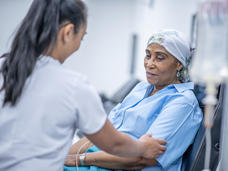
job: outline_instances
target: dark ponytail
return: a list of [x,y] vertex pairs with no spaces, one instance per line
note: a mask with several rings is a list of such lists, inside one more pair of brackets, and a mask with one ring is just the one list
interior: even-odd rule
[[0,71],[3,76],[3,84],[0,91],[5,91],[5,95],[4,99],[3,104],[9,103],[14,106],[21,95],[26,81],[33,71],[35,65],[39,56],[46,53],[51,47],[51,49],[55,46],[58,33],[62,23],[66,21],[71,22],[74,26],[76,34],[80,27],[87,22],[87,10],[84,4],[81,0],[34,0],[27,14],[23,20],[16,34],[12,43],[10,52],[5,55],[5,60]]

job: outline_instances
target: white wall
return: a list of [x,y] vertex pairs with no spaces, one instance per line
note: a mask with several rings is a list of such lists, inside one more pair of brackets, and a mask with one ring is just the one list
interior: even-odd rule
[[129,78],[129,66],[131,35],[133,16],[132,18],[132,13],[134,6],[134,0],[87,0],[88,7],[89,11],[88,26],[88,34],[85,38],[85,42],[82,42],[80,51],[75,54],[66,62],[66,66],[79,71],[86,74],[99,91],[104,91],[110,94],[116,88]]
[[0,54],[4,53],[5,52],[9,49],[10,43],[12,39],[13,32],[15,32],[17,27],[27,11],[29,6],[31,2],[31,0],[7,0],[0,0],[0,24],[1,22],[0,29]]
[[[152,32],[162,28],[172,28],[177,29],[189,35],[190,31],[190,24],[191,16],[195,11],[197,6],[198,0],[154,0],[153,8],[148,8],[149,0],[85,0],[89,8],[88,33],[81,45],[80,50],[71,56],[69,60],[66,61],[65,66],[82,73],[86,74],[98,90],[111,94],[129,78],[129,70],[131,50],[131,37],[133,33],[137,33],[139,36],[139,43],[137,57],[138,57],[136,69],[137,69],[137,77],[144,79],[144,72],[143,63],[144,51],[147,39]],[[9,37],[25,14],[31,1],[32,0],[0,0],[0,19],[1,23],[0,32],[0,55],[7,50],[9,46]]]

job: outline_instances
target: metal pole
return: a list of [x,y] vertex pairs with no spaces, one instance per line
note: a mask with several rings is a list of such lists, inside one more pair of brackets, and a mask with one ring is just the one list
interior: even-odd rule
[[[224,96],[223,109],[222,122],[221,139],[221,145],[220,160],[217,171],[228,171],[228,134],[227,136],[228,132],[228,78],[226,78],[225,81],[225,89]],[[228,36],[228,22],[226,22],[226,37]],[[228,48],[226,48],[226,56],[228,59]],[[226,38],[226,43],[226,47],[228,47],[228,38]],[[226,5],[228,9],[228,0],[226,0]],[[228,17],[228,14],[226,14],[226,16],[225,20],[227,21]]]
[[136,69],[136,65],[137,59],[136,60],[137,56],[137,48],[138,38],[137,34],[133,34],[132,39],[132,51],[130,61],[130,75],[133,77],[135,74]]
[[222,142],[221,144],[220,163],[220,167],[219,171],[228,171],[228,81],[227,79],[226,84],[224,96],[223,112],[222,119],[222,124],[221,141]]

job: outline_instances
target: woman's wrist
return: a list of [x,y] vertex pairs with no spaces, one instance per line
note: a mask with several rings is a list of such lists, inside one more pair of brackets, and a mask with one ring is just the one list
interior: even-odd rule
[[80,166],[84,166],[85,165],[86,153],[79,154],[79,155],[78,159],[79,158],[78,162]]
[[80,154],[76,154],[68,155],[66,159],[65,164],[67,166],[74,166],[76,167],[81,166],[85,166],[86,154],[87,153],[84,153]]

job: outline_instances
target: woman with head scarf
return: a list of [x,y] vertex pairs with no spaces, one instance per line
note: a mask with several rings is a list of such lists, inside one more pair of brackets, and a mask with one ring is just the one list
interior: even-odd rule
[[[113,125],[121,132],[123,132],[136,139],[146,133],[151,133],[153,137],[167,140],[167,149],[165,153],[157,157],[157,159],[147,160],[140,158],[123,158],[113,156],[101,151],[91,143],[80,152],[79,156],[86,156],[81,160],[75,161],[76,158],[68,157],[65,164],[73,167],[76,163],[82,167],[78,167],[80,171],[93,170],[97,170],[101,171],[117,169],[126,170],[140,169],[154,171],[181,171],[182,156],[192,142],[199,127],[203,116],[197,100],[193,92],[194,84],[189,82],[188,71],[188,66],[190,61],[191,55],[190,47],[183,34],[175,30],[163,30],[153,34],[149,39],[145,52],[144,64],[147,81],[142,81],[131,91],[127,97],[110,112],[109,117]],[[82,143],[88,141],[84,138],[71,147],[70,155],[75,155]],[[65,167],[65,171],[71,170],[71,167]]]

